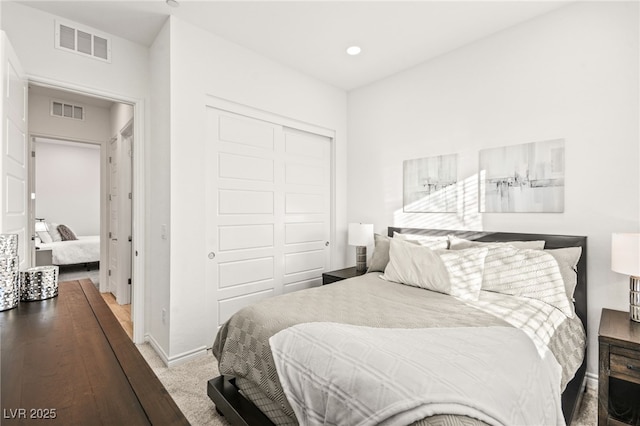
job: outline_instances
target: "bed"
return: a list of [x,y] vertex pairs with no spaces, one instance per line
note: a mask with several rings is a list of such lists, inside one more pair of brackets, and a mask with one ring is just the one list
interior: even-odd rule
[[70,265],[93,263],[100,261],[100,240],[99,236],[78,236],[76,240],[59,241],[47,243],[40,243],[37,247],[41,250],[51,250],[52,254],[52,261],[53,265],[65,266]]
[[[544,241],[544,249],[555,253],[555,249],[575,247],[580,249],[571,308],[573,313],[558,314],[561,309],[530,298],[514,297],[491,291],[481,291],[477,300],[465,300],[438,292],[381,279],[386,272],[377,271],[334,284],[268,299],[241,310],[220,328],[212,348],[222,374],[208,382],[208,394],[221,414],[232,424],[296,424],[305,404],[319,400],[319,409],[310,407],[308,413],[339,411],[325,405],[341,403],[340,398],[323,388],[320,398],[303,394],[310,389],[295,389],[298,371],[288,371],[288,366],[301,364],[301,368],[313,367],[324,358],[316,356],[324,350],[346,353],[350,343],[366,335],[368,344],[379,342],[382,334],[387,333],[384,341],[391,341],[397,336],[406,334],[411,338],[417,333],[429,333],[427,339],[437,334],[442,338],[443,345],[453,337],[471,340],[475,337],[495,332],[514,334],[512,342],[526,334],[528,343],[533,342],[540,353],[550,350],[562,371],[556,389],[562,389],[560,418],[569,425],[579,406],[586,368],[586,237],[531,234],[416,229],[389,227],[388,236],[403,235],[457,238],[465,241],[486,242]],[[411,422],[402,424],[426,425],[447,422],[451,424],[490,424],[481,416],[468,416],[465,410],[440,411],[419,417],[414,410]],[[398,370],[383,379],[385,383],[420,389],[423,384]],[[295,336],[313,344],[315,349],[302,354],[300,359],[288,355],[309,347],[295,348]],[[511,343],[509,351],[494,351],[495,355],[515,354],[516,344]],[[364,364],[345,371],[372,370],[372,365]],[[483,338],[473,344],[480,346],[491,338]],[[356,353],[338,359],[358,358]],[[400,339],[394,346],[402,348]],[[520,373],[516,364],[514,372],[508,374]],[[400,247],[400,242],[393,242],[394,247]],[[448,375],[458,374],[454,368]],[[508,355],[502,362],[511,362]]]

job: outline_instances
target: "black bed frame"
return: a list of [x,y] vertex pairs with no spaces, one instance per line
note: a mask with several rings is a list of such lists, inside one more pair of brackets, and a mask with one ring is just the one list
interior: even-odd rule
[[[583,236],[575,236],[477,231],[462,231],[389,227],[388,236],[392,237],[395,232],[401,233],[438,236],[452,235],[470,240],[489,242],[496,242],[546,240],[545,249],[551,249],[569,247],[582,247],[582,254],[578,263],[578,280],[574,295],[576,313],[581,320],[586,332],[587,328],[587,272],[586,268],[587,246],[587,238]],[[207,386],[207,394],[216,406],[216,411],[225,417],[231,425],[261,426],[269,426],[275,424],[251,402],[241,395],[235,384],[235,378],[230,376],[219,376],[208,381]],[[570,425],[580,406],[585,386],[586,360],[587,353],[585,348],[584,360],[573,378],[567,385],[562,395],[562,407],[566,424]]]

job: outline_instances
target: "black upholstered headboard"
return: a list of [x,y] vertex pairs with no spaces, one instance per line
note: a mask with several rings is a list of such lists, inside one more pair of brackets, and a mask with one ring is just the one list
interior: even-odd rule
[[[575,236],[540,234],[476,231],[468,231],[388,227],[388,236],[393,237],[394,232],[408,234],[431,235],[437,236],[452,235],[466,239],[487,242],[498,242],[544,240],[546,249],[552,249],[568,247],[582,247],[582,252],[577,267],[577,284],[574,294],[576,313],[581,320],[586,331],[587,325],[587,236]],[[586,368],[586,354],[582,365],[572,380],[567,386],[562,396],[563,409],[566,423],[570,424],[579,404],[579,398],[583,385]]]

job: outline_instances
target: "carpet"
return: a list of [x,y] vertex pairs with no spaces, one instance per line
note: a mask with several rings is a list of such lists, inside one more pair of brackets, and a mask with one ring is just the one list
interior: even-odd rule
[[[218,426],[222,425],[226,426],[230,424],[215,411],[214,405],[207,395],[206,389],[208,380],[219,375],[216,361],[209,350],[205,356],[175,367],[167,368],[151,346],[148,344],[136,345],[141,353],[167,390],[190,423],[195,426],[203,426],[207,425]],[[597,389],[587,388],[577,418],[572,422],[572,426],[597,426]]]

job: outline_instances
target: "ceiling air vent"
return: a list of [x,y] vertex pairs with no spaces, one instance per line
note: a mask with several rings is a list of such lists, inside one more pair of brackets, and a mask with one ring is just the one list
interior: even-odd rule
[[107,62],[111,62],[111,42],[110,38],[99,35],[93,30],[86,28],[81,28],[77,25],[68,23],[64,23],[57,21],[55,26],[56,30],[55,35],[55,46],[60,49],[73,52]]
[[51,102],[51,115],[54,116],[74,119],[79,120],[84,120],[84,107],[82,106],[69,104],[65,102],[53,100]]

